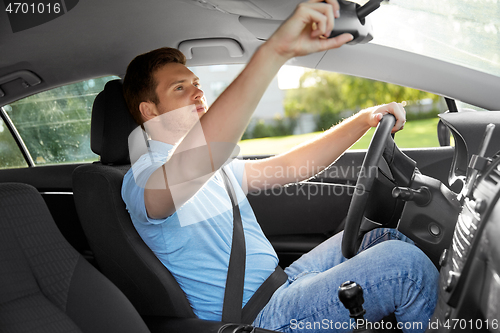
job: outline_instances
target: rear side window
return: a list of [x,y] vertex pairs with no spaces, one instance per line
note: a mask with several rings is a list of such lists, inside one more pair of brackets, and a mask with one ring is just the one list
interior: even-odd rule
[[0,117],[0,169],[14,168],[27,167],[28,165],[22,153],[10,132],[7,127],[4,121]]
[[[35,165],[45,165],[65,163],[91,162],[97,160],[98,156],[91,151],[90,144],[90,124],[92,105],[97,94],[103,90],[105,83],[119,77],[110,76],[84,81],[60,87],[28,97],[2,107],[21,137]],[[0,160],[0,168],[5,168],[18,162]],[[4,138],[2,137],[0,144],[4,144]]]

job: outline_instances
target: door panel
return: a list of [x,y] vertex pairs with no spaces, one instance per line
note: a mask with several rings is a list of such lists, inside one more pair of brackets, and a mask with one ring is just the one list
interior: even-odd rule
[[[280,266],[285,267],[302,255],[342,229],[359,171],[366,151],[361,150],[347,152],[333,165],[326,171],[318,175],[315,179],[305,183],[290,185],[279,190],[270,190],[256,194],[249,193],[248,198],[255,212],[257,218],[264,232],[275,248],[280,258]],[[416,161],[419,169],[422,173],[438,179],[446,185],[454,150],[453,146],[439,148],[413,149],[403,149],[403,152]]]
[[339,231],[343,219],[346,214],[354,188],[350,186],[315,182],[313,183],[302,183],[290,185],[276,190],[270,190],[257,194],[249,194],[248,198],[255,212],[257,218],[264,232],[273,245],[280,258],[280,263],[285,267],[295,260],[302,254],[308,252],[317,245]]
[[49,191],[58,192],[72,192],[72,171],[81,164],[58,164],[60,165],[41,166],[25,168],[9,169],[0,170],[0,182],[21,182],[32,185],[41,192]]

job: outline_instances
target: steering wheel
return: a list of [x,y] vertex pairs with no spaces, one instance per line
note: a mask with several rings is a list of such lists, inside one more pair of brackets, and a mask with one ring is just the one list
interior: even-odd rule
[[[347,215],[342,242],[342,253],[345,258],[349,259],[356,255],[364,235],[369,230],[363,230],[361,227],[367,208],[368,200],[372,191],[376,193],[379,189],[374,185],[378,172],[370,172],[378,167],[380,159],[382,155],[387,162],[393,178],[388,180],[393,184],[397,186],[408,186],[412,179],[416,167],[416,163],[398,149],[391,136],[391,131],[395,124],[396,120],[392,114],[386,114],[380,121],[376,129],[366,154],[360,171]],[[401,212],[403,207],[394,201],[393,206],[395,211]],[[376,198],[381,197],[378,195],[371,198]]]

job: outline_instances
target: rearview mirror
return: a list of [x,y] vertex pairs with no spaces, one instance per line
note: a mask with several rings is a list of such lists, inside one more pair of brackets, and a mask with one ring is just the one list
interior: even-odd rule
[[335,20],[334,28],[328,38],[332,38],[340,35],[344,33],[349,33],[354,37],[352,41],[347,44],[353,45],[367,43],[373,39],[372,30],[372,26],[368,17],[367,16],[379,7],[382,0],[370,0],[363,6],[347,0],[338,0],[340,7],[340,17]]

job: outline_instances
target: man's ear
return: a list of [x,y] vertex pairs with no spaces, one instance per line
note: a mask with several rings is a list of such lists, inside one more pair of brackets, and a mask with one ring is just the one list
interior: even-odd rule
[[150,120],[157,116],[157,111],[156,106],[154,103],[150,102],[141,102],[139,106],[139,109],[145,122]]

